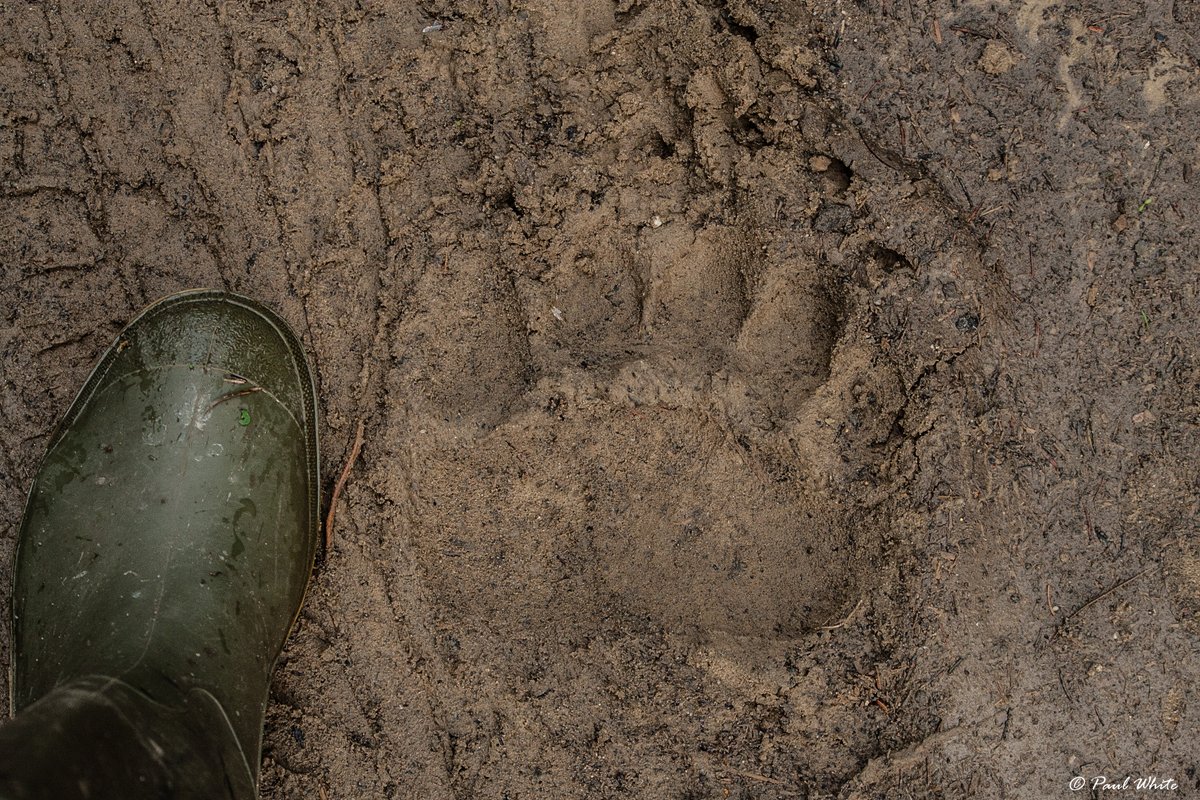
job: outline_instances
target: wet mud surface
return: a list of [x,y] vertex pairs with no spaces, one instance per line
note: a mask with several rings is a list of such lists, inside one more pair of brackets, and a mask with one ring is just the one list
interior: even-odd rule
[[327,493],[362,420],[366,442],[337,506],[336,527],[273,685],[264,746],[263,798],[518,798],[1059,797],[1073,776],[1161,775],[1200,791],[1194,743],[1200,731],[1200,541],[1197,537],[1197,232],[1199,3],[777,2],[448,2],[50,3],[0,5],[0,582],[5,598],[23,499],[49,435],[95,361],[125,322],[158,296],[205,284],[251,295],[281,312],[305,341],[317,376]]

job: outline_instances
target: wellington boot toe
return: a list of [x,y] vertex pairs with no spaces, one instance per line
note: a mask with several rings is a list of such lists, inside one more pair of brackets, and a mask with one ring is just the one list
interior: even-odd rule
[[19,710],[61,685],[89,675],[121,680],[158,703],[175,706],[197,691],[212,695],[223,709],[252,772],[257,772],[263,718],[270,674],[304,596],[318,541],[319,487],[315,397],[309,368],[297,340],[279,317],[253,301],[226,293],[202,290],[171,296],[148,308],[122,332],[90,377],[53,437],[31,490],[19,538],[14,594],[13,708]]

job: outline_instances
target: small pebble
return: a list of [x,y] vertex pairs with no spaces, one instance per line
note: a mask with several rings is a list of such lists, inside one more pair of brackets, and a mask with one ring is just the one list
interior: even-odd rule
[[956,329],[960,331],[967,332],[976,330],[979,325],[979,316],[973,312],[966,312],[956,319],[955,324]]
[[995,76],[1002,75],[1010,71],[1017,64],[1017,56],[1002,43],[995,40],[988,42],[983,53],[978,62],[978,67],[987,74]]
[[1152,424],[1157,421],[1157,416],[1152,411],[1146,410],[1134,415],[1132,418],[1133,423],[1139,426]]

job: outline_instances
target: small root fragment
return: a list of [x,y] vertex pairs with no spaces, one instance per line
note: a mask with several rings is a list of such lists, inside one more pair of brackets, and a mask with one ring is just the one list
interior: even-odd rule
[[331,549],[335,511],[339,497],[349,476],[349,474],[359,455],[364,442],[365,425],[364,420],[360,419],[357,424],[356,435],[348,457],[336,483],[330,499],[325,525],[325,533],[324,542],[326,553]]

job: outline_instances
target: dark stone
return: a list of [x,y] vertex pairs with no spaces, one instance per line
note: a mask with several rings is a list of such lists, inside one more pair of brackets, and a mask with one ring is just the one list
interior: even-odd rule
[[848,206],[834,203],[822,203],[814,222],[814,229],[819,232],[836,232],[845,233],[849,231],[853,218],[851,210]]

